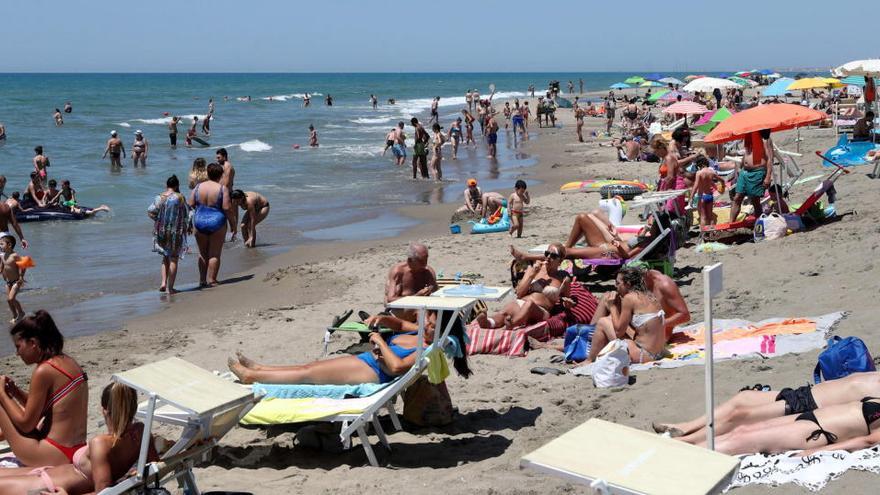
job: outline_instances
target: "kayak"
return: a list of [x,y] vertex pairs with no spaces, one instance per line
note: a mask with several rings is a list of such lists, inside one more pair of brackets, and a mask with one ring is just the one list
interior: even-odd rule
[[626,185],[638,187],[643,190],[647,190],[647,185],[638,181],[610,179],[590,179],[592,180],[576,181],[570,182],[565,184],[559,189],[562,194],[585,192],[599,192],[603,186],[612,185]]

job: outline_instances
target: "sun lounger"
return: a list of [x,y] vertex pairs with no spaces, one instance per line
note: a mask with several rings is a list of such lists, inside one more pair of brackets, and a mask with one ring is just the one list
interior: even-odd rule
[[[251,391],[179,358],[173,357],[165,360],[149,364],[112,376],[112,380],[129,386],[148,397],[147,401],[139,405],[137,416],[144,421],[145,427],[136,469],[134,474],[110,488],[100,491],[101,495],[112,495],[138,492],[148,486],[163,485],[175,479],[186,493],[195,495],[199,493],[192,470],[194,463],[207,457],[211,450],[228,431],[238,424],[239,420],[253,407],[256,399]],[[180,437],[163,455],[159,462],[147,462],[149,444],[154,422],[181,428]]]
[[597,492],[613,494],[693,495],[719,492],[727,485],[739,466],[739,459],[672,439],[598,419],[593,418],[522,458],[519,466],[556,476],[566,480],[606,490]]
[[[428,366],[428,354],[433,346],[423,347],[426,313],[430,310],[436,310],[455,315],[465,321],[478,301],[472,298],[420,296],[408,296],[396,300],[386,305],[390,309],[418,310],[418,348],[415,364],[405,373],[374,394],[366,397],[346,399],[276,399],[257,406],[256,414],[270,408],[277,401],[287,401],[291,408],[298,406],[304,410],[292,410],[283,417],[271,414],[257,414],[243,418],[243,424],[275,424],[313,421],[341,423],[340,438],[345,448],[350,448],[352,435],[357,435],[371,465],[378,466],[378,461],[369,440],[367,428],[371,424],[380,442],[390,451],[390,445],[379,420],[380,413],[384,410],[388,413],[396,430],[403,429],[394,408],[396,398],[418,379]],[[443,329],[434,336],[436,342],[444,342],[456,321],[454,317],[437,323],[437,329]]]

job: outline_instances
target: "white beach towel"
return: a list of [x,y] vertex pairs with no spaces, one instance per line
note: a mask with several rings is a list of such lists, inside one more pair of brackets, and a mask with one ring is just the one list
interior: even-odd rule
[[793,483],[814,492],[818,491],[850,469],[880,473],[880,447],[874,447],[850,453],[842,450],[820,452],[806,457],[798,456],[790,457],[790,453],[771,455],[754,454],[742,457],[739,470],[728,487],[724,491],[725,493],[733,488],[756,484],[777,486],[788,483]]

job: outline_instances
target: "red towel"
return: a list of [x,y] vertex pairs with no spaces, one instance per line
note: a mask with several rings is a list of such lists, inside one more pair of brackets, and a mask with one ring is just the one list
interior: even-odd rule
[[470,342],[467,346],[467,355],[482,354],[490,354],[505,355],[509,357],[524,357],[527,353],[525,348],[527,337],[531,336],[540,340],[547,332],[546,321],[537,324],[512,330],[503,329],[488,329],[479,327],[475,321],[468,326],[467,331]]

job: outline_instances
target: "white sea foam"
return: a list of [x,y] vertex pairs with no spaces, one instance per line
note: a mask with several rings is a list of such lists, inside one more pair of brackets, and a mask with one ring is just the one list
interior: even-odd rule
[[[428,110],[433,102],[433,98],[420,98],[416,99],[409,99],[398,101],[396,105],[399,111],[405,115],[410,116]],[[466,107],[466,99],[463,94],[462,96],[440,97],[439,107],[453,106]],[[496,92],[492,100],[504,99],[527,96],[525,92]],[[480,95],[481,100],[489,97],[490,93]]]
[[121,122],[116,124],[116,125],[123,127],[130,128],[131,126],[132,125],[126,122]]
[[360,118],[349,120],[349,122],[360,124],[377,124],[388,123],[394,120],[394,117],[378,117],[376,118]]
[[256,139],[241,143],[237,145],[242,151],[249,152],[262,152],[271,150],[272,146],[266,143]]

